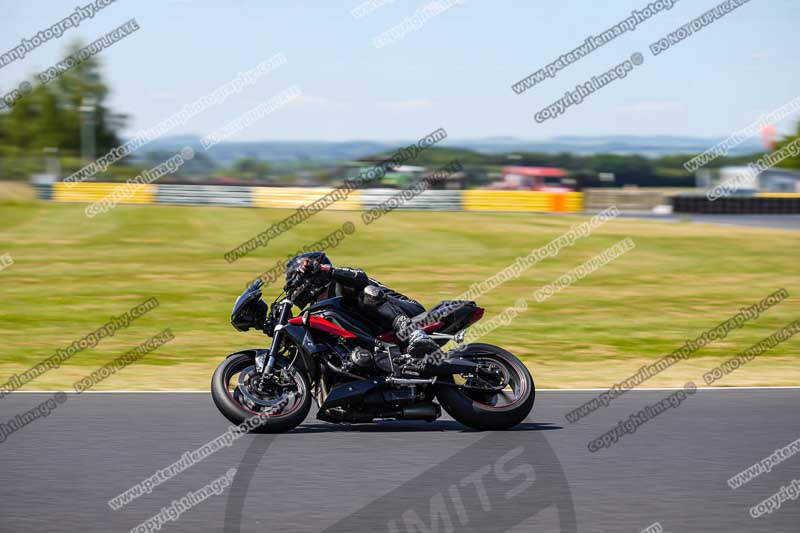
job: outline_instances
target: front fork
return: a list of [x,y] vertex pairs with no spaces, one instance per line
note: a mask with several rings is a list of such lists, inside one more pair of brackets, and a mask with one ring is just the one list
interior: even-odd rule
[[264,367],[264,362],[263,358],[256,358],[256,370],[263,375],[268,376],[272,374],[278,352],[280,348],[284,334],[283,330],[291,316],[291,310],[294,304],[290,299],[285,299],[280,302],[281,307],[278,322],[274,329],[273,341],[269,351],[269,356],[266,362],[266,367]]

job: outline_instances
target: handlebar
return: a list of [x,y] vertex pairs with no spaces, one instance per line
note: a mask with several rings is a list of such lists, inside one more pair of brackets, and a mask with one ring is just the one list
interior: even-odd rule
[[310,284],[310,280],[305,280],[290,293],[289,298],[293,301],[297,300],[309,287]]

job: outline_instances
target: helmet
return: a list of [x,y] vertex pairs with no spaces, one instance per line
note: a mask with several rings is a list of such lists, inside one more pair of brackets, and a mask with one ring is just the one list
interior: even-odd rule
[[325,265],[332,266],[332,263],[324,252],[307,252],[298,255],[289,260],[286,265],[286,271],[285,278],[287,282],[293,279],[297,276],[300,267],[306,259],[319,261],[321,265]]
[[[300,269],[301,265],[306,261],[317,261],[322,265],[326,265],[332,268],[332,263],[327,257],[324,252],[308,252],[296,256],[287,262],[286,279],[286,285],[283,290],[288,290],[294,286],[301,276]],[[302,309],[306,305],[316,299],[331,283],[331,278],[328,276],[316,276],[312,279],[309,279],[309,285],[306,286],[306,290],[301,294],[294,296],[296,305]]]

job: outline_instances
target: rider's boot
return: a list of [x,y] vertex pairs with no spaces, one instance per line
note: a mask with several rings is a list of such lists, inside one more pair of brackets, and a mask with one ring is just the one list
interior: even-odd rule
[[414,325],[410,318],[402,315],[395,318],[393,325],[394,330],[401,339],[406,338],[408,339],[407,353],[413,358],[418,359],[426,356],[439,350],[438,344],[425,332]]

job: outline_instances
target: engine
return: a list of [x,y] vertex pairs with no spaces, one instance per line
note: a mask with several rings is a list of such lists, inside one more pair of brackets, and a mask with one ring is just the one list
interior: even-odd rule
[[340,368],[345,371],[359,376],[366,377],[378,374],[379,375],[391,374],[394,369],[394,365],[393,361],[400,358],[401,354],[399,348],[393,345],[376,345],[374,352],[359,346],[352,348],[341,345],[335,346],[335,351],[338,356]]

